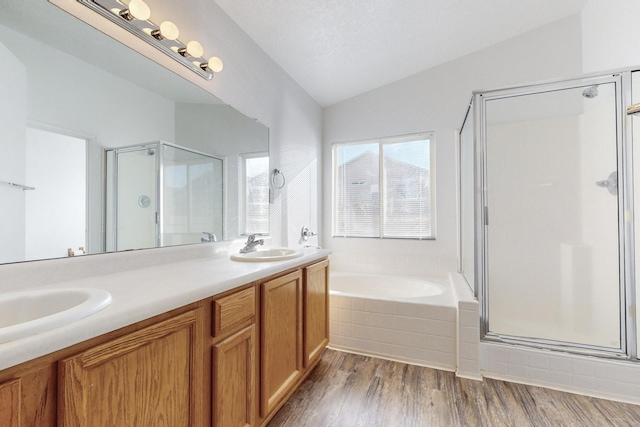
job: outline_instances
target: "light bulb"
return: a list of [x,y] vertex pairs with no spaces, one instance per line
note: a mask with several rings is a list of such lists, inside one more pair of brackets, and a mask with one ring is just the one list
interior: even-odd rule
[[135,18],[139,20],[148,20],[151,14],[149,6],[145,2],[141,0],[131,0],[128,8],[131,15]]
[[121,17],[129,21],[133,20],[134,18],[140,20],[148,20],[151,14],[149,6],[145,2],[141,0],[131,0],[127,9],[123,10],[119,13]]
[[223,63],[221,59],[215,56],[210,58],[206,64],[202,64],[204,65],[212,71],[217,73],[218,72],[222,71],[223,67]]
[[168,21],[163,21],[160,25],[159,29],[151,32],[152,36],[159,40],[165,39],[172,40],[176,40],[179,35],[179,31],[176,25],[172,22]]
[[191,41],[187,43],[186,48],[182,48],[177,51],[184,57],[190,56],[191,57],[201,57],[203,54],[203,47],[199,42],[195,41]]

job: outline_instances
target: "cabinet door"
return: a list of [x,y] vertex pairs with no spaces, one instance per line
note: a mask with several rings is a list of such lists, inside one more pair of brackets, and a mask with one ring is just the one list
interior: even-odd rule
[[308,367],[321,353],[328,343],[329,335],[328,301],[329,293],[329,260],[324,261],[314,264],[304,269],[304,293],[303,291],[304,304],[303,308],[304,314],[304,368]]
[[56,425],[57,413],[57,394],[56,390],[57,384],[57,362],[35,364],[32,369],[27,369],[18,373],[16,378],[0,383],[0,426],[27,426],[52,427]]
[[255,425],[255,325],[251,325],[226,339],[214,346],[213,357],[213,409],[214,419],[213,426],[218,427],[249,427]]
[[199,310],[193,310],[92,348],[76,356],[60,361],[59,408],[59,421],[61,426],[120,426],[153,426],[188,427],[201,424],[200,415],[202,409],[197,400],[202,396],[201,375],[201,359],[202,349],[198,331],[200,327]]
[[262,300],[261,323],[261,401],[260,412],[262,417],[266,417],[278,404],[300,377],[302,370],[302,276],[300,270],[261,284],[261,296]]
[[13,427],[21,427],[21,379],[17,379],[0,384],[0,426]]

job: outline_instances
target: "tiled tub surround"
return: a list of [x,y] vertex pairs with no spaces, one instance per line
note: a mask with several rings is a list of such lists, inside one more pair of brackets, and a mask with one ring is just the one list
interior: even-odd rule
[[[457,330],[457,308],[453,290],[448,279],[438,278],[411,277],[406,279],[417,279],[435,283],[445,287],[445,293],[435,296],[395,299],[382,299],[367,295],[366,286],[359,295],[340,295],[332,291],[330,297],[330,347],[332,348],[446,370],[455,371],[457,362],[456,340]],[[361,279],[363,274],[338,272],[331,271],[331,283],[338,276],[342,280],[347,274]],[[395,283],[397,276],[380,276],[375,279],[391,278]]]

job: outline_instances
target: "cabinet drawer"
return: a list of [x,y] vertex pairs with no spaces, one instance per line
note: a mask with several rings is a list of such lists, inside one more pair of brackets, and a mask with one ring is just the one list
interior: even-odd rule
[[213,305],[213,335],[218,336],[224,333],[232,330],[244,323],[255,318],[256,301],[255,298],[255,286],[241,291],[237,292],[228,296],[214,300]]

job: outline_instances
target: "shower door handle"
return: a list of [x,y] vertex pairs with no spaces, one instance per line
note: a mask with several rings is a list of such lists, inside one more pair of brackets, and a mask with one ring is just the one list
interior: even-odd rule
[[618,181],[617,176],[617,171],[613,171],[609,176],[607,180],[598,181],[597,180],[596,185],[600,187],[607,188],[610,194],[615,195],[617,195],[618,184],[617,181]]

